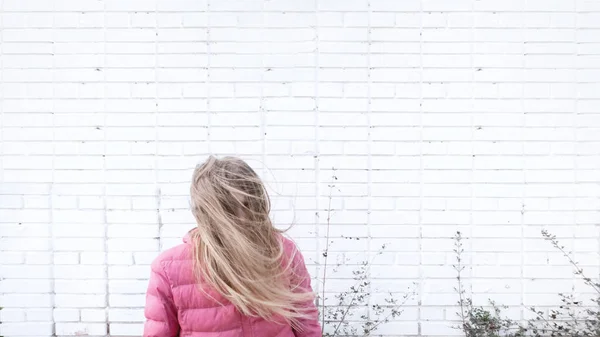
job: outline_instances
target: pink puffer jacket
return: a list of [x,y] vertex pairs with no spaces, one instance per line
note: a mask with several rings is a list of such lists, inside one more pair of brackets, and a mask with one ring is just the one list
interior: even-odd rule
[[[307,319],[302,322],[304,327],[303,331],[294,331],[289,325],[285,324],[270,322],[260,318],[241,315],[233,305],[213,290],[204,295],[198,288],[194,279],[193,268],[191,239],[189,233],[184,239],[184,243],[166,251],[159,255],[152,264],[149,285],[146,297],[144,337],[172,337],[176,336],[209,337],[322,337],[316,305],[311,301],[304,304],[311,314],[312,319]],[[284,239],[285,252],[288,257],[294,256],[293,266],[295,275],[303,278],[297,282],[304,288],[311,291],[310,278],[305,265],[303,257],[290,240]]]

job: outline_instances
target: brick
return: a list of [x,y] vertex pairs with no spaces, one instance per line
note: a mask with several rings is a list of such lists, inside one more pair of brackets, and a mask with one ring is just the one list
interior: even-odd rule
[[57,294],[55,297],[55,305],[59,307],[68,308],[91,308],[106,307],[106,295],[99,295],[79,294],[75,295],[71,294]]
[[100,279],[104,277],[106,266],[84,265],[71,266],[69,265],[63,265],[59,266],[57,265],[54,269],[55,274],[62,279],[76,278],[93,279]]
[[143,307],[145,302],[145,294],[141,293],[139,294],[129,294],[109,295],[109,305],[116,308],[123,307]]
[[31,309],[33,310],[29,310],[26,314],[26,317],[27,321],[38,322],[43,321],[47,322],[52,320],[52,310],[50,309]]
[[80,335],[84,334],[95,335],[102,335],[106,334],[107,328],[107,324],[97,323],[57,323],[55,328],[57,334],[64,335]]
[[105,322],[106,320],[106,310],[104,309],[82,309],[81,312],[81,321],[84,322]]
[[80,313],[79,310],[75,309],[55,309],[53,313],[53,318],[55,322],[75,322],[79,321],[80,317]]
[[3,308],[2,313],[1,311],[0,316],[3,322],[21,322],[25,321],[25,311],[22,309],[17,309]]
[[3,302],[3,307],[9,308],[13,307],[20,308],[49,308],[51,305],[51,295],[47,293],[45,294],[30,294],[3,294],[1,298],[2,298]]
[[147,285],[147,281],[133,280],[109,280],[109,289],[110,293],[119,294],[138,294],[146,290]]
[[26,279],[33,278],[42,279],[51,277],[51,266],[47,265],[41,265],[37,266],[29,265],[7,265],[2,268],[2,272],[0,277],[7,278],[17,278]]
[[135,322],[144,322],[145,320],[143,309],[111,309],[108,313],[109,320],[112,322],[128,322],[126,323]]
[[39,323],[16,323],[8,322],[2,324],[2,333],[8,336],[29,336],[52,335],[52,328],[53,324],[51,322]]
[[102,265],[106,263],[106,253],[102,252],[82,252],[80,256],[81,262],[81,264]]
[[111,323],[110,325],[111,331],[117,334],[124,336],[137,336],[143,333],[143,323],[133,324],[129,324]]

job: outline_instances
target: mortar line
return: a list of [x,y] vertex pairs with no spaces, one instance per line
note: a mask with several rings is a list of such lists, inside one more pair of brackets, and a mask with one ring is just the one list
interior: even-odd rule
[[475,163],[476,159],[475,146],[476,138],[475,136],[476,126],[474,125],[475,113],[475,88],[477,84],[475,76],[475,71],[474,54],[475,50],[474,45],[476,43],[475,34],[475,13],[474,2],[471,2],[471,8],[470,12],[471,16],[470,28],[469,59],[471,92],[469,106],[470,104],[469,118],[471,161],[470,175],[469,180],[469,219],[467,236],[469,239],[467,245],[469,247],[469,251],[467,255],[468,259],[468,276],[470,281],[468,284],[469,293],[472,299],[473,295],[473,269],[474,265],[473,260],[473,256],[476,252],[473,252],[473,241],[476,239],[474,235],[474,229],[476,225],[473,220],[474,218],[474,207],[475,195],[474,191],[476,182],[474,178],[476,167]]
[[[56,274],[55,249],[56,233],[54,227],[54,204],[53,200],[54,194],[54,190],[56,159],[56,127],[55,123],[56,103],[56,97],[55,92],[56,84],[56,80],[55,76],[56,72],[56,55],[55,44],[52,43],[52,72],[51,81],[53,94],[51,111],[52,117],[52,155],[51,180],[48,193],[49,211],[50,246],[51,268],[50,282],[51,298],[52,325],[51,332],[53,337],[56,336],[56,322],[54,318],[54,313],[56,309]],[[52,23],[52,42],[55,40],[55,33],[56,19],[53,14]],[[55,13],[56,6],[53,1],[52,8],[52,14]]]
[[[315,12],[315,49],[314,56],[315,60],[314,73],[314,95],[315,103],[314,108],[315,124],[314,157],[315,185],[316,183],[315,194],[315,202],[316,207],[315,214],[315,227],[316,247],[317,251],[315,263],[316,264],[317,280],[321,275],[324,268],[321,264],[323,250],[328,246],[328,240],[325,241],[325,248],[321,247],[322,243],[320,230],[321,218],[320,196],[321,192],[320,169],[320,146],[319,141],[320,137],[319,116],[319,106],[320,98],[319,87],[320,79],[319,68],[320,54],[319,47],[320,43],[319,34],[319,0],[314,0]],[[325,289],[324,283],[325,279],[320,282],[317,282],[315,287],[318,294],[322,294]],[[325,298],[322,298],[320,303],[324,309]],[[322,315],[326,314],[323,311]]]
[[417,324],[418,336],[422,335],[423,325],[422,309],[423,293],[424,289],[423,284],[423,267],[422,263],[424,254],[423,249],[423,223],[424,201],[424,195],[423,191],[424,187],[424,150],[423,145],[424,139],[423,134],[424,130],[423,123],[423,96],[423,73],[424,69],[423,64],[423,15],[424,15],[422,2],[419,2],[419,74],[419,189],[418,238],[419,264],[418,273],[417,316]]
[[[4,96],[3,92],[0,92],[0,186],[4,184],[4,171],[3,167],[4,155],[4,143],[3,139],[4,129],[4,106],[3,102]],[[4,88],[3,46],[3,34],[0,33],[0,88]],[[25,209],[25,200],[24,196],[20,196],[22,208]],[[4,5],[3,0],[0,0],[0,13],[3,13]],[[0,32],[4,31],[4,24],[3,20],[0,20]],[[22,263],[25,263],[25,253],[21,253],[22,255]],[[6,251],[0,246],[0,254],[4,254]],[[1,288],[0,290],[0,299],[5,292]],[[0,239],[4,238],[0,234]],[[4,304],[0,302],[0,307]],[[0,325],[3,323],[0,319]],[[0,267],[2,267],[1,263]]]
[[[579,153],[578,149],[579,141],[578,133],[579,127],[578,114],[579,116],[578,106],[579,98],[577,94],[574,99],[574,103],[572,127],[574,134],[573,136],[575,153],[573,153],[573,158],[574,162],[573,164],[574,172],[573,170],[574,190],[576,191],[575,198],[573,205],[573,224],[575,225],[575,229],[572,234],[572,250],[574,255],[573,257],[577,262],[577,252],[576,248],[577,234],[577,226],[578,228],[577,220],[579,192],[579,181],[578,177],[579,169],[578,161]],[[573,61],[576,66],[577,62],[579,40],[579,19],[577,1],[574,2],[575,20],[575,24],[574,28],[575,34],[575,45],[573,57]],[[575,86],[577,86],[579,82],[579,73],[575,65]],[[577,279],[573,274],[572,277],[573,292],[575,287]],[[600,235],[597,239],[600,240]],[[600,276],[600,270],[598,275]],[[598,253],[600,253],[599,249]]]
[[106,2],[103,2],[103,18],[104,22],[103,29],[103,36],[104,40],[103,49],[103,66],[102,70],[103,74],[103,129],[103,166],[102,170],[103,184],[103,193],[102,202],[103,206],[104,238],[104,276],[106,281],[105,286],[105,299],[104,318],[106,326],[106,336],[109,337],[111,335],[110,330],[110,324],[109,313],[110,307],[109,268],[108,260],[109,252],[109,246],[108,242],[109,236],[108,213],[108,204],[107,200],[108,196],[107,165],[107,159],[106,157],[108,153],[107,140],[107,117],[108,111],[107,98],[107,86],[106,82],[107,78],[107,44],[108,42],[107,25],[108,27]]
[[[261,147],[262,175],[266,180],[267,169],[266,165],[267,137],[266,138],[267,127],[266,123],[267,117],[267,112],[265,111],[264,92],[264,78],[266,70],[265,61],[265,53],[266,49],[264,39],[263,41],[261,37],[260,49],[261,65],[261,74],[259,88],[259,125],[261,140]],[[262,18],[261,27],[263,31],[266,31],[266,19],[267,15],[265,12],[265,0],[261,1],[261,8]]]
[[[366,255],[370,257],[372,253],[372,215],[371,217],[372,209],[372,149],[373,143],[371,119],[372,109],[372,94],[371,87],[372,83],[371,72],[371,64],[372,22],[371,0],[367,0],[367,72],[367,109],[366,113],[367,121],[367,216],[366,220],[367,232],[367,253]],[[373,288],[372,283],[372,268],[369,268],[369,282],[367,290],[372,297]],[[368,320],[371,321],[371,309],[367,313]],[[369,260],[374,261],[373,259],[369,258]]]
[[[526,199],[527,179],[525,140],[526,119],[525,102],[525,85],[521,86],[520,104],[522,121],[521,122],[521,158],[522,176],[521,199],[520,232],[520,296],[520,316],[521,320],[525,319],[525,311],[523,310],[525,303],[524,299],[525,297],[524,283],[525,277],[524,269],[526,264],[525,257],[525,226]],[[523,41],[521,45],[522,50],[521,51],[522,61],[521,59],[522,78],[525,79],[526,65],[525,59],[526,51],[526,42],[524,36],[527,34],[523,33]],[[525,0],[524,6],[527,7],[528,0]],[[519,28],[526,30],[527,28],[523,25]]]
[[211,94],[210,88],[211,80],[210,76],[211,62],[211,37],[210,33],[211,25],[211,11],[210,0],[206,0],[206,7],[205,11],[206,19],[206,30],[205,34],[206,44],[206,75],[205,79],[206,101],[206,110],[207,116],[206,135],[207,151],[209,155],[213,154],[212,150],[211,135],[210,136],[211,128],[211,115],[212,115],[210,102]]
[[[4,106],[3,102],[4,96],[3,92],[0,92],[0,184],[4,184],[4,160],[3,156],[4,152],[4,112]],[[4,61],[3,34],[0,33],[0,88],[3,88],[5,83],[4,78]],[[4,1],[0,0],[0,13],[4,13]],[[0,32],[4,32],[4,20],[0,20]],[[24,197],[22,197],[23,205],[24,207]]]
[[163,225],[161,211],[161,198],[162,198],[159,180],[159,127],[159,99],[160,95],[159,90],[158,70],[159,54],[159,40],[158,36],[159,32],[158,15],[159,15],[158,2],[156,2],[154,14],[155,16],[155,22],[154,59],[154,81],[155,91],[154,122],[154,168],[153,166],[154,174],[154,186],[156,201],[156,212],[158,231],[157,235],[158,245],[158,251],[162,252],[163,248],[162,235],[162,229]]

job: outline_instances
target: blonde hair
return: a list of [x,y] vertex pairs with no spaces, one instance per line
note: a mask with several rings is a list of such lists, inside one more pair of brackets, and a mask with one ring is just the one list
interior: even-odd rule
[[197,230],[193,232],[194,250],[194,271],[198,280],[211,286],[221,295],[232,303],[242,314],[261,317],[271,321],[281,321],[281,318],[294,327],[300,330],[299,320],[307,316],[300,303],[314,298],[313,294],[298,288],[298,284],[292,284],[293,275],[292,266],[293,256],[285,257],[280,230],[276,229],[269,218],[270,202],[267,192],[261,180],[252,168],[241,159],[230,157],[220,159],[210,156],[208,160],[195,169],[191,186],[191,201],[192,211],[197,222]]

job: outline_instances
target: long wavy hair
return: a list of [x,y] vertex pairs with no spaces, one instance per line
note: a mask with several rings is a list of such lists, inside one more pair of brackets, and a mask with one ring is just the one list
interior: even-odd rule
[[210,285],[221,295],[232,303],[243,314],[281,322],[282,319],[297,329],[302,329],[298,321],[306,316],[299,303],[315,298],[313,294],[302,290],[291,282],[293,273],[291,266],[292,257],[285,257],[281,232],[274,227],[269,217],[270,203],[268,194],[261,180],[252,168],[241,159],[230,157],[220,159],[210,156],[204,163],[196,167],[191,186],[191,205],[193,214],[197,222],[197,230],[193,231],[194,253],[194,271],[199,282]]

